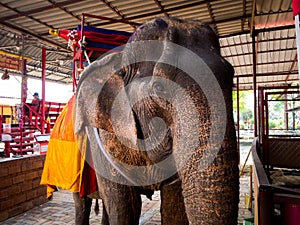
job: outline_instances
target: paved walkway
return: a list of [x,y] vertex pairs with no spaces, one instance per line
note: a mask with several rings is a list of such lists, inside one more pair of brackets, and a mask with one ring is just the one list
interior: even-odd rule
[[[54,193],[54,197],[52,201],[50,201],[24,213],[9,219],[0,223],[0,224],[5,225],[37,225],[41,224],[46,225],[62,225],[67,224],[74,225],[74,216],[75,212],[73,200],[72,195],[69,191],[61,190]],[[160,197],[159,192],[155,192],[152,202],[143,196],[143,203],[142,214],[140,220],[140,225],[161,225],[160,214]],[[243,219],[251,216],[251,212],[247,209],[245,207],[244,201],[246,193],[249,193],[249,176],[248,175],[240,177],[240,193],[239,216],[239,225],[243,224]],[[100,224],[101,218],[101,211],[100,209],[99,215],[95,215],[94,211],[91,213],[90,224]]]

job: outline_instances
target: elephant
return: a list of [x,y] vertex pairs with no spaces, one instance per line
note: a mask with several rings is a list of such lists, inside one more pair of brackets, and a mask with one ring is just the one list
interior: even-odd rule
[[[78,225],[84,225],[84,224],[88,225],[89,223],[89,219],[91,210],[92,202],[92,198],[90,198],[86,196],[81,198],[79,192],[75,192],[73,193],[73,197],[75,208],[75,224]],[[97,203],[98,205],[98,202]]]
[[141,193],[150,195],[155,191],[160,191],[161,201],[161,224],[203,224],[207,225],[224,224],[230,225],[237,224],[239,193],[238,155],[232,107],[232,95],[234,68],[221,55],[218,37],[210,26],[200,21],[167,17],[153,19],[138,27],[121,51],[107,54],[91,64],[84,72],[79,82],[76,94],[75,125],[74,131],[81,150],[91,150],[92,160],[96,173],[99,191],[107,216],[107,221],[101,224],[120,225],[138,225],[141,212]]

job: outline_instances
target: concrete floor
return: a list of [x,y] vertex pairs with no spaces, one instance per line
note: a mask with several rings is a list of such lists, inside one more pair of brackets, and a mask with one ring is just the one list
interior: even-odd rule
[[[54,197],[53,200],[39,206],[22,214],[16,216],[5,221],[0,222],[0,224],[5,225],[35,225],[39,224],[48,225],[53,225],[74,224],[74,212],[75,212],[73,200],[72,195],[69,191],[61,190],[54,193]],[[160,214],[160,196],[159,192],[155,192],[152,202],[143,196],[143,203],[142,214],[140,220],[140,225],[161,225]],[[249,174],[245,174],[240,179],[240,197],[239,212],[238,225],[243,225],[243,219],[251,216],[251,212],[245,207],[245,194],[249,194],[249,189],[250,181]],[[97,215],[93,212],[91,213],[90,224],[100,224],[101,218],[101,212]]]

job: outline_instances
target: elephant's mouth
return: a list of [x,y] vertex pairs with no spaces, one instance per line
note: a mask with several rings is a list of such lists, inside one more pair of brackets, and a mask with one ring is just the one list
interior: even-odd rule
[[[168,129],[167,133],[164,137],[163,142],[158,145],[154,148],[148,151],[139,150],[131,148],[123,149],[117,144],[113,147],[107,149],[106,146],[113,146],[108,142],[112,142],[116,143],[113,134],[107,132],[101,129],[88,127],[90,133],[95,137],[95,141],[99,150],[96,155],[97,156],[94,165],[100,175],[113,180],[116,182],[137,186],[142,186],[148,189],[154,190],[159,190],[162,181],[169,183],[170,182],[177,178],[177,168],[172,156],[172,141],[170,129]],[[119,151],[121,149],[125,150],[125,152]],[[142,131],[140,127],[138,132]],[[143,133],[139,134],[143,136]]]
[[147,113],[138,113],[142,110],[132,110],[135,112],[133,113],[136,126],[138,142],[138,146],[141,151],[146,151],[146,153],[149,165],[152,165],[160,162],[164,160],[172,154],[173,144],[173,136],[172,131],[169,120],[170,116],[169,113],[164,112],[156,106],[154,112],[154,107],[148,107],[152,103],[147,102],[147,108],[150,109]]
[[168,129],[166,134],[158,145],[151,150],[147,151],[147,154],[153,165],[154,164],[160,162],[164,160],[172,154],[172,150],[173,140],[171,136],[171,131],[172,130]]

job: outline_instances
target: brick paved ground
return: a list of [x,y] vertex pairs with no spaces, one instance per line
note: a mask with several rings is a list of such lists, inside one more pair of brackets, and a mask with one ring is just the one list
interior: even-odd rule
[[[70,192],[62,190],[55,193],[53,200],[31,210],[2,222],[0,224],[5,225],[36,225],[40,224],[47,225],[53,225],[74,224],[74,205],[72,195]],[[160,225],[160,201],[159,192],[156,192],[151,201],[143,197],[143,207],[140,222],[141,225]],[[245,175],[240,178],[240,193],[239,216],[239,225],[243,224],[243,219],[251,216],[251,212],[245,208],[244,199],[245,194],[249,192],[249,175]],[[100,224],[101,218],[101,210],[99,215],[95,215],[92,211],[90,222],[90,224]]]

